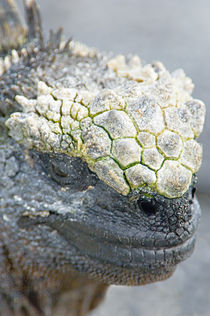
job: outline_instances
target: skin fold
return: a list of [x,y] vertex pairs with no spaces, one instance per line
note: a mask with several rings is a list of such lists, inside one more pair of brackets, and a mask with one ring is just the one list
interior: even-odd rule
[[[4,43],[0,42],[2,61],[0,83],[0,259],[0,315],[85,315],[99,304],[109,284],[128,285],[140,285],[166,279],[174,272],[176,265],[190,256],[194,248],[196,231],[200,216],[200,208],[195,195],[196,176],[191,167],[186,169],[190,176],[189,184],[182,195],[169,197],[171,191],[164,195],[152,186],[132,187],[127,177],[122,179],[129,190],[120,192],[115,177],[112,183],[104,174],[110,174],[106,169],[98,169],[89,151],[79,151],[79,142],[71,135],[76,146],[72,152],[53,146],[54,139],[43,147],[33,133],[29,135],[24,119],[31,113],[40,117],[37,110],[25,108],[38,98],[37,85],[44,82],[40,89],[69,87],[69,82],[74,82],[74,87],[79,90],[90,83],[79,74],[90,72],[96,87],[112,90],[116,82],[132,80],[130,72],[122,79],[111,67],[112,80],[106,79],[107,63],[112,58],[83,47],[79,51],[69,41],[63,42],[61,38],[61,31],[51,33],[48,40],[43,40],[39,10],[34,1],[25,1],[26,19],[28,23],[27,33],[21,23],[16,9],[10,1],[0,0],[0,7],[4,15],[4,10],[13,10],[8,19],[15,21],[21,30],[12,42],[7,40],[8,34],[4,35]],[[3,34],[5,21],[0,15],[0,28]],[[126,167],[120,165],[121,173],[126,173]],[[24,96],[25,99],[17,99],[17,95]],[[24,134],[24,141],[17,138]]]

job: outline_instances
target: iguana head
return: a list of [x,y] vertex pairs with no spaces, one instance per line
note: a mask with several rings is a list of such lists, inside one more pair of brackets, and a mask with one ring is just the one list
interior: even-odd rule
[[[198,203],[194,196],[195,175],[201,164],[202,149],[196,139],[202,131],[205,112],[204,103],[191,97],[193,86],[191,81],[181,69],[170,74],[160,62],[143,66],[138,56],[129,57],[119,56],[113,58],[77,43],[71,43],[70,51],[58,50],[51,64],[37,61],[34,67],[34,47],[32,56],[28,53],[29,74],[22,66],[25,56],[16,65],[16,72],[20,63],[20,78],[32,76],[36,86],[25,89],[23,80],[16,84],[24,92],[16,96],[16,100],[22,107],[22,111],[13,113],[6,122],[11,137],[18,143],[23,144],[33,162],[32,169],[28,166],[21,169],[27,174],[20,186],[21,198],[27,207],[27,213],[23,210],[20,225],[24,229],[25,217],[36,217],[26,227],[43,224],[58,232],[57,239],[61,238],[60,245],[65,241],[65,249],[56,243],[66,262],[70,262],[74,268],[106,283],[123,284],[141,284],[166,278],[173,272],[176,264],[188,257],[194,248],[194,233],[197,227],[200,211]],[[42,53],[37,48],[37,60]],[[30,88],[35,92],[31,95]]]

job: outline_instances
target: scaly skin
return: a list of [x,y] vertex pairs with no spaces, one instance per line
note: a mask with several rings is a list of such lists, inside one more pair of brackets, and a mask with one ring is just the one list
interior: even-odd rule
[[[39,14],[34,1],[26,1],[26,11],[30,21],[27,42],[18,50],[9,51],[0,64],[1,79],[0,84],[0,256],[0,315],[84,315],[101,301],[108,284],[139,285],[165,279],[173,273],[177,264],[192,254],[195,240],[194,233],[197,227],[200,214],[199,204],[194,196],[196,178],[195,173],[200,166],[202,153],[200,145],[195,140],[202,130],[205,108],[202,102],[191,98],[192,84],[182,71],[177,71],[170,75],[160,62],[142,67],[138,57],[128,58],[103,54],[77,43],[61,42],[60,32],[52,34],[47,44],[43,42]],[[1,6],[8,1],[0,0]]]

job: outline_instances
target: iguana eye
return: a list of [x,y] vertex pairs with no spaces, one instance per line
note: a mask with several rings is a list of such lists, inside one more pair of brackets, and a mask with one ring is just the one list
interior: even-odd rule
[[145,215],[150,216],[155,214],[157,210],[157,209],[152,201],[143,200],[142,198],[139,198],[137,202],[139,209],[144,212]]

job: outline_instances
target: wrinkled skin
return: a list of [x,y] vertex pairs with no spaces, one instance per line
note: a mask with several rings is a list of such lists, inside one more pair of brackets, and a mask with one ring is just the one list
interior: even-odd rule
[[[55,35],[50,44],[42,49],[39,40],[27,45],[29,54],[3,74],[0,83],[0,225],[0,315],[84,315],[98,304],[103,297],[108,284],[140,285],[168,278],[174,271],[177,264],[188,257],[192,253],[195,239],[194,235],[200,215],[199,205],[194,195],[194,182],[181,198],[170,199],[154,193],[148,198],[143,190],[131,192],[128,196],[121,195],[98,178],[80,158],[49,152],[40,152],[34,149],[27,149],[9,137],[5,122],[10,113],[21,110],[13,98],[24,91],[24,95],[29,98],[36,96],[36,84],[40,79],[47,82],[55,82],[60,79],[64,80],[67,71],[81,62],[81,57],[72,56],[69,49],[58,50],[59,36]],[[85,63],[94,62],[90,58],[86,58]]]

